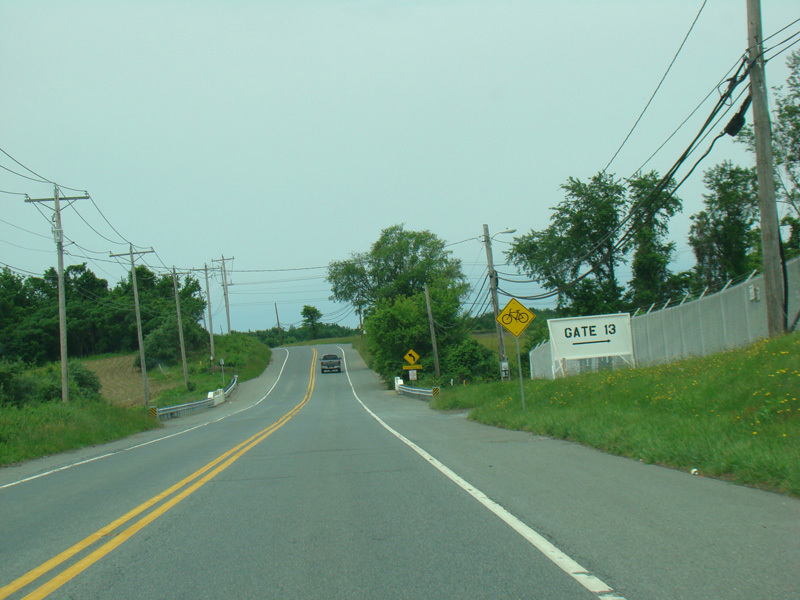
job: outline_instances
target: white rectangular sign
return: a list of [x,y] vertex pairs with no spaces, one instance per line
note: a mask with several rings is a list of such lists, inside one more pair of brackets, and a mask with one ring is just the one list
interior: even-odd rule
[[620,356],[633,355],[630,314],[626,313],[617,314],[557,319],[549,319],[548,324],[553,360],[568,359],[579,359],[610,356]]

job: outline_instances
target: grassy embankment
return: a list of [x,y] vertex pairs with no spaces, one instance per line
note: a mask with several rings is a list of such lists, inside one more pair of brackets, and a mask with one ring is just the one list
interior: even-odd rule
[[166,373],[158,369],[150,369],[147,375],[155,381],[167,383],[169,387],[155,398],[151,404],[162,407],[171,406],[204,399],[208,392],[223,387],[222,370],[218,363],[219,359],[224,359],[224,384],[228,386],[234,375],[238,374],[240,382],[258,377],[270,362],[272,350],[252,336],[235,332],[229,335],[219,336],[215,335],[215,364],[209,368],[208,357],[204,354],[187,360],[191,390],[186,388],[181,365],[173,365]]
[[762,341],[749,347],[699,359],[686,360],[662,366],[587,374],[564,379],[524,381],[526,411],[522,411],[518,381],[443,388],[433,407],[440,409],[471,408],[469,418],[481,423],[574,441],[611,453],[680,469],[697,469],[700,474],[781,492],[800,497],[800,333]]
[[113,441],[148,429],[157,428],[158,424],[143,407],[132,408],[113,405],[101,399],[97,400],[78,399],[65,404],[59,400],[38,404],[25,405],[19,408],[11,406],[0,407],[0,466],[52,454]]
[[[34,402],[18,406],[0,405],[0,466],[83,447],[105,443],[160,426],[143,406],[129,407],[118,406],[96,394],[71,392],[71,403],[61,403],[60,397],[46,402]],[[250,336],[234,334],[230,336],[215,336],[215,348],[218,357],[224,357],[226,365],[225,375],[227,381],[238,372],[241,381],[259,376],[270,361],[271,350]],[[195,384],[195,391],[186,391],[181,366],[171,368],[167,374],[158,369],[151,370],[148,376],[175,387],[160,394],[153,403],[159,405],[171,405],[205,398],[206,391],[220,387],[222,383],[220,367],[210,370],[201,366],[196,357],[190,369],[190,381]],[[49,376],[58,369],[52,365],[35,371],[32,376]]]

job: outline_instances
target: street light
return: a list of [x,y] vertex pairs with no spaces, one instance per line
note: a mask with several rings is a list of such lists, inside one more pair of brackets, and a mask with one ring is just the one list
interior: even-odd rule
[[498,235],[515,233],[517,229],[508,229],[498,232],[491,236],[489,236],[488,224],[483,224],[483,235],[486,251],[492,302],[498,339],[498,350],[500,365],[501,382],[509,379],[509,370],[502,332],[502,328],[497,318],[499,314],[498,298],[497,293],[497,274],[494,268],[491,242],[494,237]]

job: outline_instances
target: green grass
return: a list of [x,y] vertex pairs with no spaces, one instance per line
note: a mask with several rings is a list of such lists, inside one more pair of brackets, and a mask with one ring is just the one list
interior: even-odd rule
[[56,401],[47,403],[26,405],[21,408],[10,406],[0,407],[0,466],[82,447],[104,443],[160,426],[144,408],[125,408],[109,404],[103,401],[79,401],[66,404]]
[[702,474],[800,497],[800,334],[792,334],[710,357],[688,360],[656,367],[594,373],[564,379],[525,381],[526,411],[522,411],[518,381],[452,388],[444,387],[434,406],[439,409],[471,408],[470,418],[482,423],[574,441],[615,454],[685,470],[696,468]]
[[235,332],[229,335],[215,337],[215,363],[210,365],[205,354],[187,360],[191,389],[186,388],[181,365],[171,367],[167,373],[161,373],[159,369],[151,369],[147,375],[155,380],[165,380],[175,385],[152,400],[151,404],[161,407],[173,406],[206,398],[208,392],[223,387],[222,369],[217,362],[224,359],[224,384],[228,386],[234,375],[238,374],[240,382],[258,377],[268,365],[272,354],[271,349],[252,336]]
[[[20,408],[13,406],[0,406],[0,466],[29,459],[111,441],[160,426],[144,407],[126,408],[114,405],[101,398],[75,400],[65,405],[58,400],[25,404]],[[221,369],[217,364],[210,366],[205,355],[188,360],[191,383],[195,385],[192,391],[186,389],[181,366],[177,364],[164,373],[159,368],[148,371],[148,378],[174,383],[174,387],[161,394],[150,403],[157,406],[168,406],[205,398],[207,393],[222,386]],[[236,373],[242,382],[260,375],[269,363],[271,350],[250,335],[233,334],[226,336],[215,336],[216,359],[224,358],[226,384]]]

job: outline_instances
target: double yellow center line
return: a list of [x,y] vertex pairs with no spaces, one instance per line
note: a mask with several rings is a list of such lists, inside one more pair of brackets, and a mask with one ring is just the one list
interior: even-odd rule
[[315,384],[317,350],[313,349],[308,389],[302,401],[275,422],[223,454],[189,476],[155,496],[63,552],[9,584],[0,589],[0,600],[5,598],[33,582],[119,528],[168,498],[171,498],[153,510],[102,545],[27,595],[23,600],[32,600],[44,598],[105,556],[180,502],[192,494],[293,418],[310,400]]

